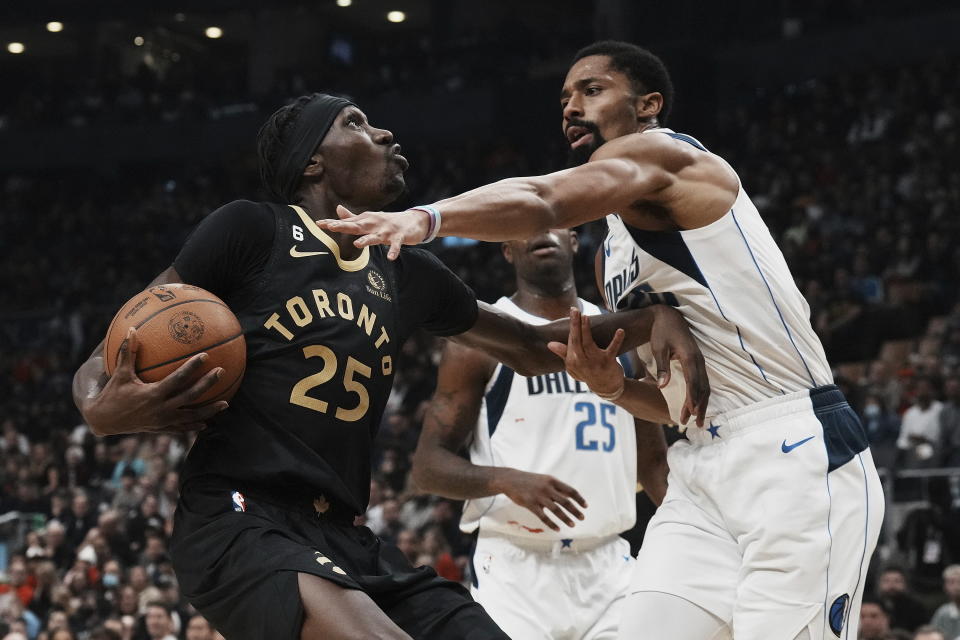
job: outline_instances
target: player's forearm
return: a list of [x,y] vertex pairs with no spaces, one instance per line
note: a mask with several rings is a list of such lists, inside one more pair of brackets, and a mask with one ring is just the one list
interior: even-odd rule
[[433,447],[419,447],[414,457],[412,475],[414,483],[419,491],[458,500],[472,499],[495,495],[503,492],[505,469],[501,468],[476,465],[464,458],[440,446]]
[[658,507],[662,502],[667,489],[667,476],[668,472],[667,457],[667,448],[662,426],[653,422],[643,421],[638,419],[635,426],[636,430],[637,454],[637,478],[646,493]]
[[543,179],[536,177],[522,177],[502,180],[435,203],[443,214],[440,236],[468,237],[488,241],[503,241],[527,238],[552,228],[560,228],[564,226],[559,219],[556,211],[544,197]]
[[487,303],[478,302],[479,311],[477,321],[469,331],[450,338],[456,343],[479,350],[524,376],[531,376],[563,370],[564,362],[547,348],[547,341],[536,326],[527,324]]
[[[527,324],[485,303],[480,302],[478,319],[472,330],[451,338],[460,344],[481,350],[520,374],[527,377],[561,371],[564,367],[564,361],[546,347],[552,341],[566,343],[569,331],[569,318],[537,326]],[[661,314],[678,312],[663,305],[655,305],[647,308],[591,317],[591,332],[597,344],[608,345],[617,329],[623,328],[626,334],[621,353],[649,342],[653,325]]]
[[[650,341],[651,333],[654,323],[662,313],[679,313],[664,305],[653,305],[645,308],[593,316],[589,317],[591,333],[596,344],[604,346],[608,345],[618,329],[623,329],[626,334],[621,349],[621,353],[629,351]],[[542,342],[566,342],[569,334],[569,318],[533,327]]]
[[658,388],[652,383],[626,378],[624,382],[624,393],[613,402],[626,410],[636,418],[658,424],[672,424],[673,420],[670,415],[666,401]]
[[663,185],[663,171],[642,170],[636,163],[616,158],[588,162],[581,166],[540,176],[509,178],[435,203],[443,216],[439,235],[465,237],[491,241],[523,239],[552,228],[568,228],[599,218],[628,206],[646,193],[651,192]]

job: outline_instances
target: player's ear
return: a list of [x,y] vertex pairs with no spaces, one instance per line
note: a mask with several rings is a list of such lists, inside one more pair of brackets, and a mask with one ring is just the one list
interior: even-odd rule
[[322,177],[324,170],[323,155],[319,152],[315,152],[310,158],[308,163],[303,172],[303,176],[307,177],[316,178]]
[[570,234],[570,243],[573,255],[577,253],[579,248],[579,241],[577,232],[572,229],[567,232]]
[[653,92],[638,96],[636,104],[637,120],[646,122],[655,118],[660,112],[663,106],[663,97],[661,93],[657,92]]
[[513,264],[513,254],[511,245],[507,242],[503,242],[501,245],[501,250],[504,257],[508,263]]

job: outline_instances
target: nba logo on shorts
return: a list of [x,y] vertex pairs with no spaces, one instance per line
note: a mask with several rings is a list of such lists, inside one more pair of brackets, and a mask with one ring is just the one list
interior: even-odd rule
[[246,512],[246,503],[245,498],[241,492],[237,491],[232,491],[231,496],[234,511],[241,512]]

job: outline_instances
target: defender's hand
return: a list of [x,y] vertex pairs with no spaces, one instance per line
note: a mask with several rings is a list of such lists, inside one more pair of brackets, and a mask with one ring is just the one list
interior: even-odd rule
[[582,521],[584,516],[578,507],[587,508],[587,503],[577,490],[549,475],[531,473],[513,469],[505,469],[503,493],[517,504],[527,509],[549,528],[559,532],[559,526],[545,514],[548,510],[558,519],[571,528],[576,525],[570,515]]
[[686,424],[691,416],[696,416],[696,425],[703,428],[710,392],[710,387],[703,356],[683,316],[677,310],[665,305],[656,305],[652,307],[655,313],[655,318],[651,329],[650,344],[657,367],[657,383],[662,390],[670,381],[670,360],[679,360],[686,383],[686,396],[680,418],[681,424]]
[[135,362],[139,346],[135,329],[131,328],[119,351],[116,369],[99,394],[88,401],[83,408],[83,417],[97,435],[110,435],[148,431],[185,431],[205,428],[204,422],[228,406],[224,400],[198,407],[189,406],[214,385],[223,373],[223,369],[219,367],[208,372],[195,382],[190,382],[208,356],[204,353],[195,355],[162,380],[155,383],[144,382],[136,375]]
[[617,358],[626,333],[621,329],[617,330],[609,345],[604,349],[599,348],[594,341],[588,316],[584,315],[576,308],[571,308],[569,328],[568,343],[550,342],[547,347],[565,361],[565,367],[572,377],[587,384],[594,393],[610,395],[619,391],[624,385],[624,371]]
[[423,241],[429,229],[430,215],[424,211],[412,210],[401,212],[366,212],[356,215],[339,204],[336,210],[340,220],[324,219],[315,221],[319,227],[336,232],[359,236],[354,242],[355,247],[363,247],[378,244],[389,245],[388,258],[393,261],[399,254],[402,245],[416,245]]

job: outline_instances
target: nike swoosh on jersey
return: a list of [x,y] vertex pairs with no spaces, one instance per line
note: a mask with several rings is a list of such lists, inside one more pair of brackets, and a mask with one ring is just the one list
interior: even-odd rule
[[325,251],[301,251],[297,250],[296,244],[290,248],[290,256],[296,258],[308,257],[327,254],[329,253]]
[[781,448],[783,453],[788,453],[794,449],[815,438],[815,436],[810,436],[795,443],[788,445],[784,439],[782,443]]

